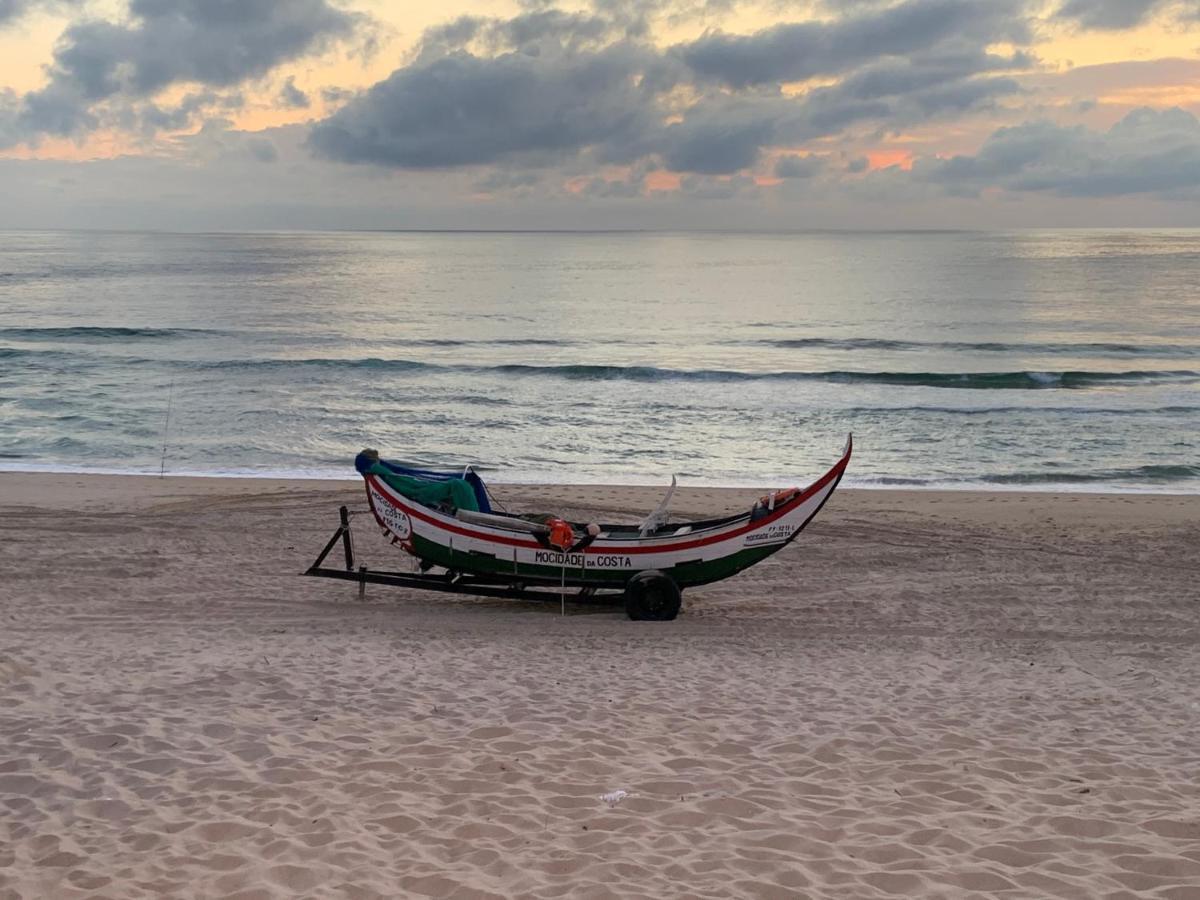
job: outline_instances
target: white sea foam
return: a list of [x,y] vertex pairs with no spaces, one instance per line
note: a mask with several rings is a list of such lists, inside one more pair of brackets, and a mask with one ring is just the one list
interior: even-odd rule
[[1061,383],[1062,379],[1062,374],[1057,372],[1029,372],[1029,377],[1034,381],[1038,383],[1048,385]]

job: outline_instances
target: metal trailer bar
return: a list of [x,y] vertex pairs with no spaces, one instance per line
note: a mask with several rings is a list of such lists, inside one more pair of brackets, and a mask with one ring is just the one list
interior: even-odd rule
[[[546,583],[543,590],[538,590],[503,579],[463,574],[449,571],[444,574],[408,573],[373,570],[361,565],[356,570],[348,508],[342,505],[339,509],[339,526],[304,575],[355,582],[360,586],[359,596],[363,596],[366,583],[382,584],[448,593],[468,594],[495,598],[545,601],[560,600],[564,593],[560,590],[552,590],[559,586],[551,582]],[[570,598],[575,602],[586,601],[620,603],[624,596],[624,590],[598,591],[595,587],[585,586]],[[344,570],[321,565],[341,540],[345,559]]]
[[340,526],[326,544],[314,562],[304,574],[310,574],[319,567],[340,539],[343,543],[346,571],[352,571],[354,560],[353,550],[350,535],[349,512],[347,507],[344,505],[339,508]]

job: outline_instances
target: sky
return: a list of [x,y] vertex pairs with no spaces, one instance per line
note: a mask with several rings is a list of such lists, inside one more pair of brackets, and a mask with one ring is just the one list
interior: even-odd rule
[[392,228],[689,228],[714,229],[1108,227],[1200,227],[1200,0],[580,0],[446,0],[442,3],[321,0],[0,0],[0,228],[145,228],[175,230]]

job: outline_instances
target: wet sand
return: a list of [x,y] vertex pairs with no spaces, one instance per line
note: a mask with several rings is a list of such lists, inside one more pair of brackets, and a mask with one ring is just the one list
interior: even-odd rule
[[[839,491],[796,544],[737,578],[686,594],[684,612],[675,623],[630,623],[618,609],[487,601],[371,586],[360,603],[355,585],[297,577],[332,532],[339,503],[364,506],[356,483],[13,474],[0,474],[0,897],[894,897],[1200,898],[1200,497]],[[500,499],[545,510],[635,520],[658,503],[658,488],[498,488]],[[743,508],[759,491],[679,489],[672,508],[686,518]],[[395,568],[404,564],[366,519],[355,519],[362,561]],[[629,795],[612,807],[599,797],[618,788]]]

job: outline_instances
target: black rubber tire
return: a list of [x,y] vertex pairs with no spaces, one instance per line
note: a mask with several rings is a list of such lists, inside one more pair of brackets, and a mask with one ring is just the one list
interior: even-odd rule
[[681,607],[681,591],[677,584],[666,574],[657,570],[647,570],[636,574],[627,582],[625,590],[625,609],[629,619],[637,621],[667,621],[676,619]]

